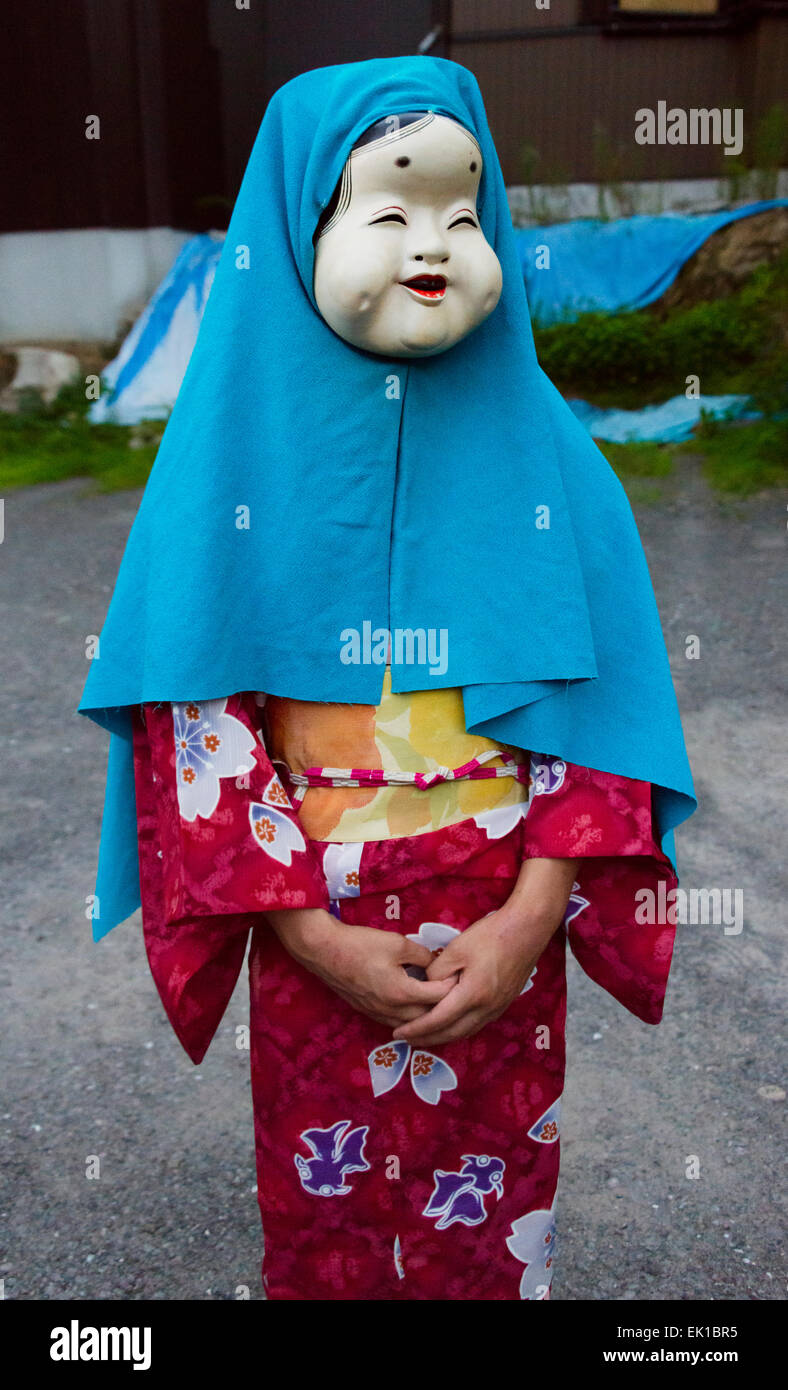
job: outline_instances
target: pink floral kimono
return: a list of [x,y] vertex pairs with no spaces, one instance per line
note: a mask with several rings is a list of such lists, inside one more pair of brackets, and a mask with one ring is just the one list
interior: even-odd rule
[[[675,928],[635,924],[635,891],[676,880],[653,835],[650,785],[525,753],[526,799],[423,833],[347,843],[308,838],[297,811],[297,788],[275,769],[263,743],[261,707],[252,691],[209,702],[137,707],[134,744],[144,934],[151,970],[173,1028],[194,1063],[201,1060],[224,1013],[242,966],[250,933],[251,1063],[259,1198],[265,1238],[263,1281],[269,1300],[536,1300],[548,1298],[553,1268],[566,1001],[564,959],[566,940],[587,974],[643,1021],[660,1021]],[[323,906],[343,920],[404,934],[438,953],[458,933],[506,901],[526,857],[579,857],[582,861],[565,918],[515,1002],[479,1034],[429,1051],[392,1039],[386,1029],[355,1010],[290,957],[264,919],[266,910]]]

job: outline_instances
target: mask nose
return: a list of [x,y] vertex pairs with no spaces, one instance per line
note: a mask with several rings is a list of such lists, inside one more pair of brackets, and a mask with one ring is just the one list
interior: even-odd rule
[[427,251],[414,255],[412,259],[417,262],[425,263],[431,265],[443,264],[449,260],[448,253],[442,249],[438,251]]
[[440,227],[433,222],[428,225],[412,226],[407,249],[408,258],[413,261],[425,265],[436,266],[449,260],[449,249],[446,238]]

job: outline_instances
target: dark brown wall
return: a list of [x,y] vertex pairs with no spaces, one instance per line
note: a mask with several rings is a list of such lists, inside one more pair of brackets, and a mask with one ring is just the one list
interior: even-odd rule
[[[663,99],[676,106],[718,107],[730,103],[743,106],[748,96],[736,39],[708,39],[698,36],[652,37],[616,39],[593,33],[584,36],[461,45],[451,55],[474,70],[483,92],[507,183],[524,182],[521,148],[528,144],[539,152],[536,181],[584,181],[606,176],[603,159],[595,156],[594,125],[601,125],[617,158],[618,177],[642,178],[706,176],[718,173],[724,156],[714,147],[641,147],[634,141],[635,111]],[[506,95],[514,90],[519,95],[514,102]]]
[[[263,112],[273,90],[298,72],[324,64],[414,51],[438,19],[454,37],[432,48],[469,66],[479,78],[508,182],[523,182],[525,145],[540,152],[534,176],[541,181],[719,175],[729,162],[715,147],[639,147],[634,142],[634,112],[661,99],[683,107],[737,105],[745,109],[745,130],[752,132],[760,114],[786,95],[784,74],[788,65],[788,3],[784,0],[720,0],[745,15],[745,28],[688,33],[650,31],[626,38],[606,31],[601,21],[610,18],[609,0],[551,0],[550,11],[537,10],[530,0],[252,0],[247,12],[228,0],[3,0],[0,93],[4,164],[0,173],[0,231],[162,225],[197,229],[225,223]],[[101,117],[101,141],[85,140],[85,117]],[[594,127],[603,128],[606,153],[595,150]]]
[[452,0],[452,30],[456,33],[510,32],[530,28],[557,27],[576,24],[581,18],[583,0],[550,0],[550,9],[537,9],[533,0]]
[[612,18],[613,7],[588,0],[551,0],[550,11],[538,11],[529,0],[454,0],[449,56],[473,70],[480,83],[507,183],[523,183],[527,167],[522,156],[526,146],[538,151],[537,180],[564,182],[620,178],[636,179],[710,177],[725,173],[731,159],[715,146],[639,146],[634,140],[635,112],[663,100],[682,108],[738,106],[744,110],[745,157],[759,118],[776,102],[788,103],[788,7],[740,7],[732,21],[739,27],[683,30],[668,22],[667,31],[613,32],[599,23],[585,23],[589,16]]
[[[0,231],[93,226],[200,225],[199,201],[204,194],[225,191],[218,117],[219,98],[217,57],[208,44],[206,0],[4,0],[2,58],[4,163]],[[101,139],[85,139],[85,120],[90,114],[101,117]]]
[[322,0],[253,0],[249,11],[238,12],[228,0],[209,0],[212,41],[217,47],[222,77],[222,129],[229,188],[236,192],[267,101],[275,90],[298,73],[320,66],[416,52],[418,44],[433,27],[433,0]]
[[[432,27],[434,0],[398,0],[395,5],[352,0],[252,0],[249,9],[237,9],[232,0],[4,0],[0,52],[0,111],[5,151],[0,208],[0,231],[97,226],[129,227],[171,225],[197,229],[225,222],[269,97],[275,88],[302,70],[330,63],[412,52]],[[101,140],[85,140],[85,117],[97,113],[101,119]]]

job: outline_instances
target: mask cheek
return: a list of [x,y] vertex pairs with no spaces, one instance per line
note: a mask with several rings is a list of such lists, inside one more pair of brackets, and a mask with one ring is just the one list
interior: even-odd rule
[[382,297],[392,284],[393,272],[386,258],[363,247],[348,248],[337,254],[331,254],[319,259],[316,266],[314,286],[316,302],[323,313],[329,308],[350,319],[362,318],[376,309]]
[[479,259],[477,267],[477,278],[474,297],[477,307],[478,317],[477,322],[481,323],[494,309],[499,301],[502,290],[502,271],[500,263],[495,253],[490,246],[486,244],[486,255]]

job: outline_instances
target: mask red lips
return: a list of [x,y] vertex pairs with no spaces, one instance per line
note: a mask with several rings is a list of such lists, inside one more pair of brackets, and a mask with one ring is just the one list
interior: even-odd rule
[[420,298],[430,301],[439,301],[444,297],[447,286],[446,278],[440,275],[420,274],[400,283],[413,292]]

